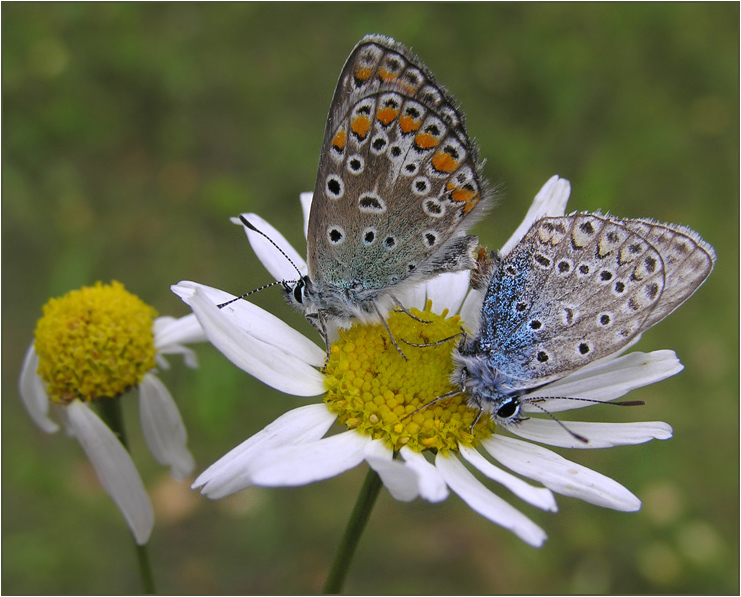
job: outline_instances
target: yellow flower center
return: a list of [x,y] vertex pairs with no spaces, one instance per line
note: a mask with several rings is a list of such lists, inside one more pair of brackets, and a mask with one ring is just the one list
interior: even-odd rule
[[493,431],[493,423],[490,416],[482,416],[472,429],[479,410],[467,407],[465,393],[434,402],[439,397],[457,390],[449,379],[453,370],[452,351],[459,341],[458,337],[436,345],[414,347],[404,343],[432,344],[460,333],[463,325],[458,314],[447,319],[447,309],[440,315],[431,312],[432,304],[429,300],[424,311],[412,309],[412,314],[430,323],[421,323],[404,313],[394,312],[389,315],[387,323],[408,360],[404,360],[390,341],[388,334],[382,324],[369,325],[357,324],[346,330],[340,330],[340,339],[333,343],[326,369],[326,388],[325,401],[330,411],[338,414],[341,423],[375,439],[383,439],[394,451],[406,446],[416,451],[433,450],[445,452],[456,450],[459,445],[475,446],[480,439],[490,436]]
[[155,367],[155,355],[153,325],[156,311],[137,297],[125,290],[122,284],[115,281],[108,286],[97,282],[95,286],[73,291],[44,305],[42,318],[38,321],[35,333],[35,349],[39,358],[38,373],[46,383],[49,396],[56,402],[69,402],[77,398],[88,401],[99,398],[117,396],[141,381],[145,373]]

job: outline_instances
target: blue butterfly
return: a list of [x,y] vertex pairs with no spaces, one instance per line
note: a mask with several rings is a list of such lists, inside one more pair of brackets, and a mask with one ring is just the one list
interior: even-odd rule
[[464,339],[453,355],[456,366],[453,378],[461,389],[449,395],[468,392],[470,406],[490,414],[495,422],[506,425],[524,420],[521,410],[524,403],[536,404],[546,398],[537,396],[537,389],[562,378],[588,364],[620,351],[636,340],[640,334],[666,317],[690,297],[711,273],[715,260],[715,250],[687,227],[638,219],[633,220],[583,213],[566,216],[542,218],[534,224],[512,251],[492,266],[483,303],[478,333],[473,338]]

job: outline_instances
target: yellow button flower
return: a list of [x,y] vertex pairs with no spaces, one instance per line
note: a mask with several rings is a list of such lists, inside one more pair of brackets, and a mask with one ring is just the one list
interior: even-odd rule
[[140,477],[127,451],[116,436],[90,406],[118,400],[130,388],[138,388],[140,416],[144,438],[157,461],[170,467],[174,477],[181,479],[188,477],[195,463],[187,447],[187,434],[175,403],[164,384],[154,374],[156,366],[167,367],[163,354],[182,353],[188,366],[196,366],[195,355],[183,344],[204,340],[203,331],[193,315],[176,320],[170,317],[156,318],[156,311],[115,281],[108,285],[98,283],[50,300],[43,308],[43,315],[37,324],[34,342],[27,351],[20,379],[20,394],[28,413],[37,425],[46,432],[54,432],[59,428],[50,415],[60,420],[80,443],[94,467],[102,485],[120,508],[138,544],[147,543],[154,523],[152,507]]

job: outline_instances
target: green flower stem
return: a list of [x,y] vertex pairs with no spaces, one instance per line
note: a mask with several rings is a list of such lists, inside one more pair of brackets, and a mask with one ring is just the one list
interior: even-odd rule
[[[120,402],[120,398],[97,401],[97,405],[104,421],[121,442],[125,449],[129,452],[128,442],[125,430],[123,416]],[[147,545],[140,545],[134,540],[132,534],[136,551],[140,575],[145,594],[156,594],[153,575]]]
[[348,570],[363,531],[367,523],[378,495],[382,486],[382,482],[378,474],[370,467],[351,515],[341,542],[339,546],[331,569],[323,590],[323,594],[340,594]]

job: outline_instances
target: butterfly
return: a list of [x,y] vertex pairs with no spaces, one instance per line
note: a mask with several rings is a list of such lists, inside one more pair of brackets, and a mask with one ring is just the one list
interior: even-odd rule
[[328,341],[327,322],[346,322],[354,318],[366,322],[382,320],[393,306],[402,306],[398,297],[407,287],[440,273],[471,269],[475,264],[474,250],[479,240],[465,233],[491,202],[483,181],[477,151],[465,128],[464,118],[452,98],[427,69],[406,47],[385,36],[367,35],[355,46],[344,65],[329,109],[308,225],[308,273],[298,280],[282,282],[289,299]]
[[566,216],[542,218],[535,223],[510,253],[492,267],[483,302],[478,334],[463,340],[453,355],[456,366],[453,378],[461,389],[451,395],[468,392],[470,406],[491,414],[495,422],[505,425],[525,420],[521,413],[522,404],[542,401],[534,391],[571,373],[590,363],[623,350],[649,328],[665,318],[689,298],[709,276],[715,264],[715,251],[698,234],[686,227],[640,219],[619,219],[598,214],[579,213]]

